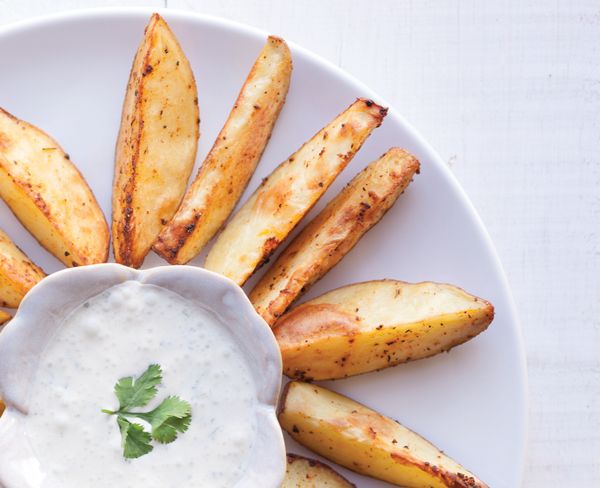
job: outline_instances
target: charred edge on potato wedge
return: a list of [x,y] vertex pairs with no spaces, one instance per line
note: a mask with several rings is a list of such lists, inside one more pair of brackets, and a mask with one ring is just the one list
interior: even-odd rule
[[373,130],[381,124],[387,110],[370,100],[358,99],[270,174],[226,226],[208,255],[205,264],[206,268],[224,275],[241,285],[264,263],[304,216],[310,210],[356,153]]
[[[31,288],[45,277],[43,270],[37,266],[20,250],[2,230],[0,230],[0,306],[4,307],[15,308],[18,306],[24,296]],[[2,316],[0,313],[0,323],[2,323]]]
[[412,284],[394,280],[378,280],[341,287],[300,305],[280,318],[273,330],[281,350],[285,375],[306,381],[344,378],[439,354],[467,341],[487,329],[494,317],[494,308],[492,304],[455,286],[428,282]]
[[0,108],[0,195],[15,215],[40,244],[67,266],[77,266],[104,262],[108,259],[109,231],[105,218],[90,188],[80,172],[57,142],[42,130]]
[[185,264],[197,255],[222,226],[234,208],[245,189],[260,160],[287,95],[292,68],[292,60],[290,50],[283,39],[270,36],[253,66],[223,127],[175,215],[159,235],[152,249],[172,264]]
[[294,381],[287,384],[282,395],[278,416],[281,426],[299,443],[328,459],[356,472],[408,488],[488,488],[488,486],[425,439],[396,421],[382,415],[365,406],[346,397],[316,385]]
[[171,219],[180,203],[194,165],[199,135],[199,115],[197,89],[191,66],[176,38],[166,23],[158,14],[154,14],[145,30],[143,40],[135,55],[127,86],[116,149],[113,191],[113,210],[112,223],[113,245],[116,262],[133,267],[140,266],[162,228]]
[[419,161],[405,150],[398,148],[392,148],[378,159],[370,164],[355,176],[352,180],[301,232],[282,253],[251,292],[250,299],[257,311],[269,325],[273,325],[296,298],[306,291],[341,260],[357,243],[363,235],[376,225],[407,187],[415,174],[419,172]]
[[328,465],[319,461],[294,454],[287,453],[287,463],[286,476],[281,488],[356,488],[356,485],[350,482]]

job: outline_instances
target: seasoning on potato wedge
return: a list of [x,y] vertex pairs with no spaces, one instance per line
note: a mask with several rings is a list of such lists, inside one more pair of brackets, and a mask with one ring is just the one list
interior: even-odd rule
[[300,305],[281,317],[273,329],[282,354],[284,373],[290,377],[307,380],[321,380],[342,378],[385,368],[409,361],[425,358],[448,350],[471,339],[486,329],[493,320],[494,308],[492,304],[451,285],[428,282],[412,284],[394,280],[378,280],[350,285],[334,290]]
[[319,461],[292,454],[287,454],[287,466],[285,478],[281,488],[356,488],[356,485],[348,481],[329,466]]
[[121,124],[116,147],[112,223],[113,246],[116,262],[133,267],[140,266],[163,226],[172,218],[182,199],[194,164],[199,136],[199,114],[196,84],[190,65],[177,40],[165,21],[158,14],[154,14],[146,28],[143,40],[135,56],[128,83],[123,107]]
[[257,58],[228,118],[175,215],[163,229],[153,247],[156,252],[172,264],[185,264],[196,256],[222,226],[238,202],[258,164],[287,95],[292,68],[292,60],[290,50],[283,39],[271,36]]
[[[2,310],[0,310],[0,325],[2,325],[9,321],[12,318],[10,314]],[[1,404],[1,400],[0,402]]]
[[109,232],[105,218],[91,190],[81,174],[57,142],[38,128],[0,109],[0,196],[31,234],[51,253],[68,266],[84,265],[105,262],[108,256]]
[[[37,283],[46,276],[43,270],[33,263],[12,241],[1,229],[0,232],[0,306],[12,308],[17,308],[25,294]],[[3,322],[1,313],[0,315],[0,323]]]
[[356,153],[373,130],[381,124],[387,110],[370,100],[358,99],[270,174],[224,229],[207,257],[205,265],[207,269],[221,273],[241,286],[260,265],[264,263],[327,189]]
[[397,422],[378,413],[348,398],[316,385],[294,381],[288,384],[283,394],[279,415],[280,424],[296,441],[326,458],[356,472],[408,488],[488,488],[485,484],[422,437]]
[[419,169],[419,162],[410,154],[401,148],[392,148],[378,159],[367,166],[327,205],[315,219],[310,222],[282,253],[251,292],[250,299],[257,311],[269,325],[273,325],[296,298],[337,264],[354,246],[362,236],[378,222],[406,188]]

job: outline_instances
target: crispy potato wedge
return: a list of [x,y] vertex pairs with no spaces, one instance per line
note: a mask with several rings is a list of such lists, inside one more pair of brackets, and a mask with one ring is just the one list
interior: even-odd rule
[[68,266],[84,265],[105,262],[108,256],[109,232],[105,218],[91,190],[81,174],[55,140],[36,127],[0,109],[0,195],[20,221],[47,250]]
[[488,488],[485,484],[422,437],[398,423],[348,398],[316,385],[294,381],[288,384],[283,394],[279,416],[280,424],[296,441],[317,453],[351,470],[401,486],[411,488]]
[[[2,310],[0,310],[0,325],[2,325],[9,321],[12,317],[10,314]],[[0,402],[1,404],[1,400]]]
[[1,417],[5,409],[5,406],[1,398],[0,401],[0,415]]
[[113,246],[116,262],[133,267],[140,266],[162,228],[173,216],[183,197],[195,160],[199,135],[199,114],[196,84],[190,65],[177,40],[164,20],[158,14],[154,14],[146,28],[144,38],[135,56],[128,83],[123,107],[121,124],[116,147],[112,223]]
[[377,160],[367,166],[331,201],[315,219],[310,222],[282,253],[251,292],[250,299],[257,311],[269,325],[273,325],[296,298],[337,264],[354,246],[362,236],[378,222],[406,188],[419,169],[419,163],[410,153],[398,148],[392,148]]
[[[43,270],[37,266],[20,250],[2,230],[0,230],[0,306],[12,308],[17,308],[25,294],[37,283],[46,276]],[[0,314],[0,324],[3,322],[1,312]]]
[[373,130],[380,125],[388,110],[369,100],[358,99],[270,174],[228,224],[220,235],[207,257],[205,267],[228,277],[240,285],[244,283],[259,266],[263,264],[328,188],[335,178],[346,166]]
[[394,280],[381,280],[360,283],[336,289],[297,307],[281,317],[273,330],[281,350],[285,375],[295,378],[309,380],[335,379],[364,373],[439,354],[467,341],[485,330],[493,320],[494,308],[492,304],[451,285],[428,282],[412,284]]
[[167,226],[163,228],[152,249],[172,264],[185,264],[196,256],[222,226],[231,213],[245,189],[261,157],[285,100],[288,91],[292,69],[292,60],[290,50],[283,39],[271,36],[257,58],[226,122],[177,211]]
[[294,454],[287,454],[287,466],[285,478],[281,488],[356,488],[355,484],[351,483],[326,464],[316,460],[310,459]]

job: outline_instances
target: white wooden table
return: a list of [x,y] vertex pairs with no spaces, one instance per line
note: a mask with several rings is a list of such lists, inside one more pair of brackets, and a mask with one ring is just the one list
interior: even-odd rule
[[101,1],[97,0],[0,0],[0,23],[72,8],[114,5],[153,5],[200,11],[255,25],[294,41],[335,62],[381,94],[410,120],[441,154],[461,182],[481,214],[500,253],[518,305],[527,352],[530,390],[530,429],[524,487],[600,487],[600,3],[593,1],[498,0],[489,3],[472,0],[228,0]]

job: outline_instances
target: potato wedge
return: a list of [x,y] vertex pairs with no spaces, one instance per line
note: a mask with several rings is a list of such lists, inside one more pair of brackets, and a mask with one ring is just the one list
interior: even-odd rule
[[294,381],[288,384],[283,394],[279,417],[280,424],[296,441],[317,453],[351,470],[401,486],[411,488],[487,488],[485,484],[422,437],[398,423],[348,398],[316,385]]
[[269,325],[273,325],[296,298],[337,264],[354,246],[362,236],[378,222],[406,188],[419,169],[419,163],[410,153],[398,148],[392,148],[377,160],[367,166],[331,201],[315,219],[310,222],[282,253],[251,292],[250,299],[257,311]]
[[289,48],[283,39],[271,36],[257,58],[225,124],[173,218],[162,230],[152,249],[172,264],[185,264],[196,256],[222,226],[231,213],[245,189],[261,157],[285,100],[288,91],[292,67],[292,60]]
[[281,317],[273,330],[281,350],[285,375],[295,378],[309,380],[335,379],[364,373],[439,354],[467,341],[485,330],[493,320],[494,308],[492,304],[451,285],[428,282],[412,284],[394,280],[381,280],[354,284],[334,290],[297,307]]
[[105,218],[91,190],[78,170],[55,140],[36,127],[0,109],[0,195],[20,221],[47,250],[68,266],[77,266],[105,262],[108,256],[109,232]]
[[231,220],[220,235],[207,257],[205,267],[229,277],[241,286],[259,266],[263,264],[323,194],[360,148],[373,129],[380,125],[387,110],[369,100],[358,99],[270,174]]
[[351,483],[326,464],[294,454],[287,454],[287,466],[285,478],[281,488],[356,488],[355,484]]
[[[11,240],[1,229],[0,232],[0,306],[12,308],[17,308],[25,294],[37,283],[46,276],[43,270],[34,264]],[[0,323],[4,322],[3,321],[0,313]]]
[[123,107],[121,124],[116,147],[112,223],[113,246],[116,262],[133,267],[140,266],[162,228],[173,216],[183,197],[195,160],[199,134],[199,114],[196,85],[190,65],[177,40],[164,20],[158,14],[154,14],[146,28],[144,38],[135,56],[128,83]]
[[12,318],[10,314],[2,310],[0,310],[0,325],[2,325],[9,321]]

